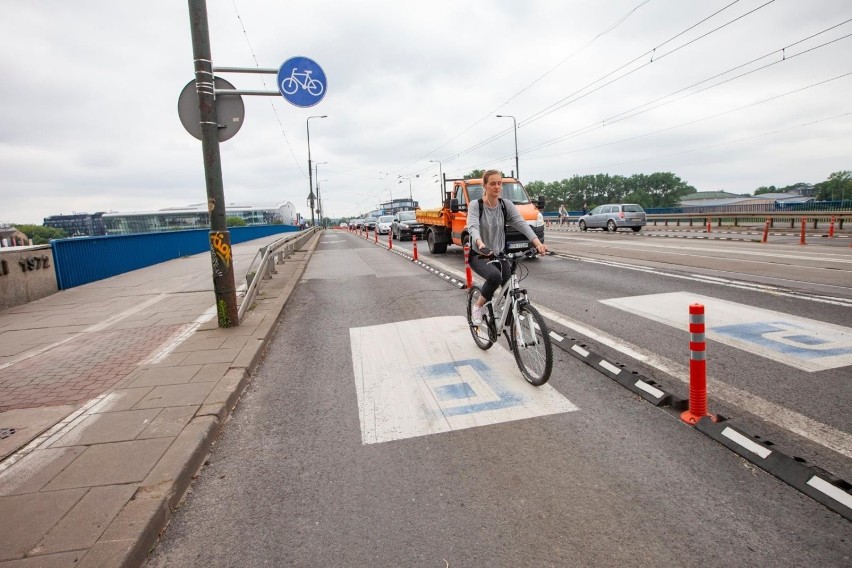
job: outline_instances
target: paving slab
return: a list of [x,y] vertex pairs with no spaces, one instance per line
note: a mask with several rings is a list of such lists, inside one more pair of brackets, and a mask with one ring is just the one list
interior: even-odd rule
[[[307,231],[299,260],[281,263],[272,279],[262,281],[257,300],[239,328],[219,329],[215,316],[209,253],[188,257],[68,290],[0,313],[0,427],[16,428],[16,433],[0,442],[0,568],[119,566],[140,566],[198,471],[238,399],[290,294],[319,238],[318,232]],[[233,246],[235,273],[240,284],[258,247],[257,242]]]

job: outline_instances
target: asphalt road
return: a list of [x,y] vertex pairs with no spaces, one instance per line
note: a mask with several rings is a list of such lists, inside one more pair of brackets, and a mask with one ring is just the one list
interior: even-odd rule
[[[557,348],[548,393],[563,402],[562,410],[521,419],[487,421],[484,413],[472,413],[470,422],[438,432],[440,425],[404,421],[421,410],[400,397],[396,406],[380,407],[386,389],[404,391],[430,367],[423,354],[450,353],[453,363],[476,361],[501,369],[499,381],[528,394],[502,343],[486,353],[476,349],[469,337],[451,332],[464,311],[465,292],[396,255],[350,234],[328,231],[283,313],[279,328],[263,361],[194,487],[151,556],[149,566],[572,566],[799,565],[848,566],[852,557],[849,522]],[[701,242],[703,261],[696,267],[685,240],[665,250],[636,235],[548,235],[548,243],[562,254],[528,263],[527,287],[559,333],[583,337],[594,349],[676,391],[687,392],[682,373],[688,359],[688,333],[624,307],[650,305],[655,295],[683,293],[737,305],[844,327],[850,322],[849,252],[820,261],[821,248],[796,261],[797,249],[733,249],[732,244]],[[850,366],[808,371],[740,347],[709,341],[710,409],[845,479],[850,479]],[[462,275],[461,254],[452,246],[447,254],[427,260]],[[454,384],[439,389],[453,403]],[[378,384],[369,381],[389,369]],[[648,355],[638,361],[626,352]]]

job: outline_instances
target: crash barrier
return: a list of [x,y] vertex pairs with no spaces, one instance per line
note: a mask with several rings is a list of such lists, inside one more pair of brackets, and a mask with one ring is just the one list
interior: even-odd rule
[[247,311],[251,307],[258,292],[261,281],[269,279],[276,273],[275,264],[282,264],[312,236],[319,228],[313,227],[304,231],[286,236],[260,248],[250,263],[246,276],[247,288],[243,300],[238,309],[238,318],[241,323]]
[[727,212],[715,214],[706,212],[700,213],[670,213],[664,214],[646,213],[647,226],[685,226],[692,227],[696,225],[702,226],[729,227],[746,227],[763,224],[766,220],[770,222],[770,228],[783,227],[794,229],[803,220],[807,221],[812,230],[827,229],[830,225],[833,218],[836,230],[844,230],[844,224],[852,221],[852,212],[824,212],[794,213],[764,212]]
[[706,360],[705,355],[706,351],[705,332],[704,305],[695,303],[689,306],[690,358],[690,366],[689,409],[681,413],[681,419],[685,422],[694,425],[702,418],[709,415],[707,408],[706,375]]
[[[91,237],[51,240],[58,286],[60,290],[67,289],[171,260],[210,251],[211,243],[211,230],[199,229]],[[295,233],[300,229],[293,225],[256,225],[244,227],[232,227],[228,229],[232,245],[283,233]]]

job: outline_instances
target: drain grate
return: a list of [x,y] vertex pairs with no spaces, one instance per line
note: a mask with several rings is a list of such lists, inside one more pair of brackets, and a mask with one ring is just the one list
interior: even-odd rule
[[16,433],[17,430],[14,428],[0,428],[0,439],[4,439],[7,438]]

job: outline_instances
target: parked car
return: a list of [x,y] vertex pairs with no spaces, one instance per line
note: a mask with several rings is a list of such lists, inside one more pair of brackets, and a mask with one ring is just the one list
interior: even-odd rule
[[593,210],[579,218],[578,223],[580,229],[584,231],[590,228],[599,228],[613,233],[620,228],[629,228],[636,232],[640,231],[642,227],[646,225],[646,213],[639,204],[605,204],[594,208]]
[[364,225],[364,219],[360,218],[355,218],[357,219],[352,219],[349,223],[349,227],[352,229],[363,229]]
[[373,231],[376,229],[377,223],[377,218],[375,217],[368,217],[364,219],[364,228],[368,230],[369,231]]
[[341,222],[339,225],[340,228],[348,228],[349,226],[350,225],[346,222]]
[[390,234],[391,228],[392,223],[394,219],[394,215],[383,215],[378,218],[377,223],[378,234]]
[[403,211],[394,216],[394,220],[392,224],[391,231],[394,239],[403,240],[412,238],[412,235],[422,236],[424,229],[424,225],[416,221],[416,216],[415,211]]

